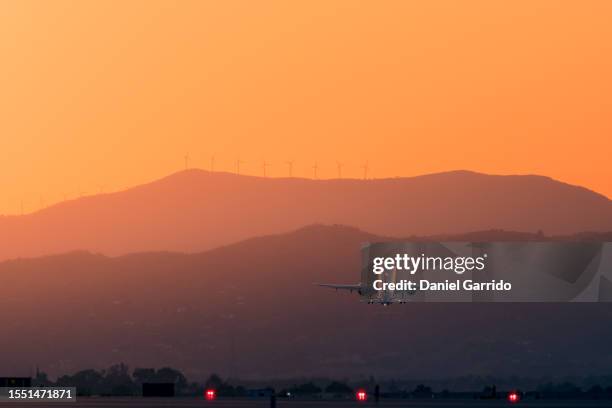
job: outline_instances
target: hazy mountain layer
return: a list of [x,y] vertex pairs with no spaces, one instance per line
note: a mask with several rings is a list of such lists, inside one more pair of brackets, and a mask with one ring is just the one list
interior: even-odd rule
[[265,178],[190,170],[181,172],[152,183],[121,192],[81,198],[63,203],[33,214],[22,216],[0,217],[0,259],[35,256],[78,250],[87,250],[112,255],[146,251],[168,250],[194,252],[236,242],[251,237],[286,232],[315,223],[350,225],[377,234],[394,236],[425,235],[495,229],[537,232],[541,230],[548,234],[562,234],[583,231],[612,230],[612,202],[605,197],[588,190],[537,176],[492,176],[468,172],[451,172],[411,178],[364,180],[316,180],[292,178]]
[[[612,340],[612,308],[607,304],[419,304],[386,306],[361,304],[358,296],[314,286],[313,282],[355,283],[359,280],[360,244],[383,239],[351,228],[314,226],[288,234],[258,238],[198,254],[146,253],[111,258],[83,252],[0,263],[0,319],[3,374],[26,374],[36,364],[52,374],[70,372],[83,367],[104,367],[120,360],[134,366],[173,366],[183,370],[193,378],[201,378],[213,371],[240,377],[298,377],[311,374],[347,377],[366,375],[430,378],[467,374],[524,375],[582,375],[607,373],[612,362],[609,351]],[[505,233],[499,231],[491,233],[499,240]]]

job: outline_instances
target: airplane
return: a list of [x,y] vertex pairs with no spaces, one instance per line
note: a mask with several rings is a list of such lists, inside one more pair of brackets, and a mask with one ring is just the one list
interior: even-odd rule
[[[415,294],[411,293],[399,295],[395,292],[390,290],[382,290],[376,291],[362,283],[354,284],[327,284],[314,284],[318,286],[326,287],[338,290],[347,290],[351,293],[355,291],[364,298],[361,300],[370,304],[380,304],[384,306],[388,306],[394,303],[402,304],[407,303],[405,296]],[[392,271],[385,272],[382,277],[384,281],[395,282],[397,278],[397,272],[394,268]]]
[[[363,301],[369,304],[380,304],[384,306],[388,306],[394,303],[402,304],[407,303],[405,299],[398,299],[396,294],[388,290],[374,292],[373,296],[362,300]],[[354,290],[360,295],[364,295],[366,288],[361,284],[314,284],[321,287],[326,287],[338,290],[348,290],[351,294]]]
[[403,249],[404,243],[395,244],[383,243],[377,243],[373,244],[365,242],[361,247],[362,259],[362,265],[367,265],[366,267],[362,266],[361,271],[361,282],[356,284],[338,284],[316,283],[314,285],[340,290],[347,290],[351,293],[355,290],[361,297],[361,301],[370,304],[380,304],[384,306],[388,306],[394,303],[404,304],[409,301],[406,297],[415,295],[416,292],[383,290],[375,290],[373,287],[374,280],[378,279],[384,282],[397,282],[404,277],[401,272],[395,268],[387,270],[377,277],[371,273],[370,261],[374,254],[380,255],[377,251],[382,249],[384,252],[395,253],[405,252]]

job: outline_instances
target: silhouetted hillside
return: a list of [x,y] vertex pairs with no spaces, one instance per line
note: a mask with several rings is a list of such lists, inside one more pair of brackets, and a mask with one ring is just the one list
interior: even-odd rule
[[612,202],[605,197],[582,188],[564,184],[541,176],[492,176],[462,171],[407,178],[367,180],[316,180],[292,178],[266,178],[187,170],[152,183],[121,192],[81,198],[63,203],[33,214],[22,216],[0,217],[0,259],[35,256],[82,249],[112,255],[146,251],[166,250],[194,252],[232,243],[250,237],[286,232],[315,223],[350,225],[376,234],[396,236],[425,235],[496,229],[566,234],[575,232],[612,230]]
[[27,374],[36,363],[52,374],[72,372],[81,367],[105,367],[120,360],[133,366],[171,366],[181,369],[192,379],[203,379],[211,372],[251,378],[327,375],[340,378],[372,375],[412,378],[436,378],[467,374],[524,375],[581,375],[609,373],[609,345],[612,340],[612,310],[608,304],[486,304],[418,304],[386,306],[361,304],[358,296],[314,286],[313,282],[358,283],[361,246],[364,241],[379,241],[385,239],[347,227],[312,226],[287,234],[256,238],[198,254],[156,253],[133,254],[114,258],[82,252],[38,258],[0,262],[0,328],[0,349],[10,352],[3,353],[2,370]]

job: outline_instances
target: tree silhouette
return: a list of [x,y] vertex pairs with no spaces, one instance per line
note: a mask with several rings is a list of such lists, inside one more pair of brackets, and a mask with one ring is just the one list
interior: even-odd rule
[[127,365],[123,363],[119,363],[110,367],[105,371],[102,383],[103,394],[122,396],[132,395],[136,393],[136,388],[129,373],[129,369]]
[[86,396],[99,394],[102,388],[102,382],[104,378],[103,374],[93,369],[87,369],[78,372],[71,376],[69,375],[65,375],[59,378],[56,382],[57,386],[76,387],[78,394]]
[[353,389],[350,387],[345,383],[340,382],[336,381],[334,381],[328,385],[325,389],[325,392],[328,393],[339,395],[344,394],[349,394],[353,392]]

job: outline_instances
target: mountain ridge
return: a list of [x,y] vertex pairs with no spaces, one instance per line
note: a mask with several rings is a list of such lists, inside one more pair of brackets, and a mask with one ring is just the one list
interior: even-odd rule
[[[240,241],[201,251],[193,252],[167,251],[169,250],[136,252],[117,255],[108,255],[83,249],[77,249],[60,253],[48,254],[31,257],[23,257],[0,260],[0,265],[17,261],[44,260],[51,260],[66,257],[79,256],[103,259],[117,259],[141,256],[165,255],[172,256],[196,256],[227,248],[238,247],[254,241],[268,240],[277,238],[281,239],[294,238],[302,234],[308,234],[322,232],[333,229],[347,233],[352,233],[362,236],[368,242],[398,241],[407,242],[420,242],[443,241],[447,242],[460,241],[509,242],[541,241],[546,242],[597,241],[602,242],[612,242],[612,232],[594,232],[586,231],[570,235],[550,236],[527,232],[498,230],[474,231],[458,234],[447,234],[428,236],[388,237],[383,237],[350,226],[340,225],[311,224],[292,231],[248,238]],[[371,238],[376,241],[370,241],[366,239]]]
[[350,225],[382,236],[397,236],[451,234],[490,229],[543,232],[555,235],[589,231],[612,231],[612,201],[587,189],[558,182],[543,176],[493,176],[466,171],[456,171],[406,178],[373,179],[369,180],[345,179],[316,180],[297,178],[269,178],[210,172],[192,169],[179,172],[156,181],[119,192],[84,197],[68,201],[28,215],[0,217],[0,259],[26,257],[84,249],[111,255],[160,250],[196,252],[239,241],[246,238],[286,232],[314,223]]
[[318,183],[332,182],[371,181],[404,180],[424,179],[424,178],[448,175],[467,175],[506,178],[525,178],[542,179],[596,195],[607,201],[612,202],[612,199],[601,193],[583,186],[569,183],[548,176],[535,174],[490,174],[468,170],[453,170],[410,176],[385,177],[365,180],[360,178],[335,178],[317,179],[296,176],[290,177],[267,177],[252,175],[238,175],[232,172],[218,171],[212,172],[204,169],[194,168],[178,171],[154,180],[125,188],[117,191],[87,195],[70,199],[50,205],[32,212],[23,214],[0,214],[0,219],[5,218],[16,218],[28,216],[36,214],[77,202],[90,199],[95,197],[115,195],[138,190],[153,185],[170,181],[185,174],[190,173],[212,176],[226,176],[231,178],[236,177],[271,180],[301,180]]

